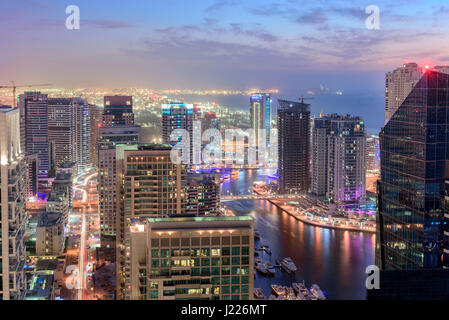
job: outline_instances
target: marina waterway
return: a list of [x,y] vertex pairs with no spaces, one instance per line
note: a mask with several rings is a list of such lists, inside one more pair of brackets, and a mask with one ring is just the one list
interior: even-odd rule
[[[266,277],[256,272],[255,287],[261,287],[266,297],[271,294],[271,284],[278,284],[290,286],[292,282],[300,282],[304,281],[308,288],[314,283],[318,284],[329,299],[365,299],[366,294],[365,283],[366,277],[365,270],[368,265],[374,264],[375,234],[322,228],[305,224],[289,215],[266,200],[238,200],[222,202],[225,206],[232,210],[237,216],[250,215],[255,219],[255,229],[260,232],[261,239],[256,241],[256,248],[267,244],[271,251],[271,255],[263,251],[258,251],[259,257],[264,261],[274,264],[286,257],[291,257],[298,269],[295,274],[289,274],[280,268],[276,268],[275,277]],[[232,176],[222,183],[222,194],[246,194],[250,192],[254,181],[266,181],[267,177],[274,172],[267,169],[259,170],[242,170],[238,176]]]

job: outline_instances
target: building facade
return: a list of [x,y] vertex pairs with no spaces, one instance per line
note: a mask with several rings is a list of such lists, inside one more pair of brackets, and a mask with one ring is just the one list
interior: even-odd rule
[[298,102],[278,99],[279,105],[277,116],[278,138],[278,156],[279,178],[279,190],[283,193],[308,192],[310,188],[310,133],[310,105],[300,102]]
[[220,194],[221,190],[220,185],[220,178],[218,175],[202,174],[188,174],[186,184],[186,194],[187,200],[186,209],[186,213],[198,216],[213,216],[219,214],[220,204]]
[[378,198],[376,264],[383,270],[399,269],[404,270],[427,268],[441,268],[443,263],[444,243],[444,211],[443,207],[445,179],[448,175],[448,142],[447,133],[449,122],[447,116],[449,109],[448,95],[449,89],[449,75],[427,70],[422,77],[380,133],[381,175],[378,185]]
[[104,112],[102,118],[102,122],[103,126],[107,126],[128,125],[134,125],[133,102],[132,96],[120,96],[117,95],[113,96],[104,96]]
[[71,98],[48,98],[48,139],[54,143],[54,148],[55,158],[54,165],[57,167],[63,163],[69,161],[74,161],[75,147],[75,124],[73,102]]
[[57,212],[50,212],[46,211],[40,216],[36,230],[36,254],[39,256],[48,256],[59,255],[63,252],[64,246],[64,219],[61,213]]
[[405,99],[422,76],[422,68],[415,63],[405,63],[403,66],[398,68],[391,72],[386,73],[385,82],[385,124],[387,123]]
[[117,169],[116,165],[117,157],[117,152],[116,147],[119,145],[134,145],[138,143],[140,138],[140,126],[129,126],[123,125],[112,127],[101,127],[99,131],[98,158],[99,158],[98,165],[99,172],[98,179],[99,208],[100,214],[100,223],[101,237],[105,236],[109,239],[116,236],[117,216]]
[[90,161],[93,166],[98,166],[98,150],[99,134],[100,126],[102,126],[102,120],[103,108],[93,104],[89,104],[90,126],[91,135],[90,146]]
[[270,93],[255,93],[250,96],[250,120],[251,128],[255,130],[256,143],[259,147],[263,141],[259,141],[259,132],[260,130],[264,131],[265,140],[265,144],[266,150],[269,150],[270,144],[270,135],[272,116],[272,110],[271,105],[272,101]]
[[26,251],[23,240],[25,231],[27,217],[25,210],[25,193],[26,163],[21,149],[20,138],[20,117],[19,110],[8,107],[0,107],[0,190],[1,194],[0,199],[0,229],[1,227],[0,240],[1,251],[0,258],[0,300],[19,300],[23,299],[26,293],[26,283],[24,267],[26,255]]
[[124,201],[117,201],[119,216],[117,220],[117,292],[119,297],[129,296],[130,292],[125,279],[129,276],[130,231],[129,227],[131,219],[145,217],[166,217],[170,215],[180,215],[184,213],[186,208],[185,193],[185,167],[181,164],[174,164],[170,158],[171,147],[167,145],[139,145],[135,150],[123,149],[123,156],[117,162],[117,183],[120,187],[120,194],[118,198]]
[[78,170],[81,172],[85,170],[90,164],[91,141],[90,124],[90,109],[88,103],[84,99],[78,98],[73,98],[74,122],[75,130],[74,128],[75,144],[75,160],[78,165]]
[[253,300],[254,274],[254,223],[251,217],[181,217],[179,218],[152,218],[133,221],[131,228],[130,272],[127,276],[127,281],[130,291],[126,299],[157,300],[199,299],[212,300]]
[[39,92],[27,92],[19,96],[19,102],[21,134],[21,144],[26,156],[36,154],[38,155],[38,186],[39,192],[46,192],[50,187],[48,176],[50,161],[48,131],[48,96]]

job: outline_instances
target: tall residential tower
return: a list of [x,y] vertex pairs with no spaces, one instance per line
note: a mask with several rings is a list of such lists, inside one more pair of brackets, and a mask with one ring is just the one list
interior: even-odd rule
[[26,282],[24,268],[26,254],[23,239],[25,231],[26,222],[25,203],[25,192],[26,164],[21,150],[20,139],[20,121],[19,110],[8,107],[0,107],[0,210],[0,300],[18,300],[24,298],[26,291]]
[[279,186],[280,192],[287,193],[308,192],[310,188],[310,161],[309,157],[310,153],[310,105],[300,102],[282,100],[278,100],[279,106],[277,116],[278,138],[278,151],[279,181]]

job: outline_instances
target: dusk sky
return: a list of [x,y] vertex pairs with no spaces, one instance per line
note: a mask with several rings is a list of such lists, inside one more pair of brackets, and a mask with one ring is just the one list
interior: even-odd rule
[[[242,89],[254,87],[301,88],[313,88],[322,83],[333,89],[357,92],[365,90],[383,90],[384,74],[406,61],[413,61],[423,65],[449,64],[449,2],[442,0],[351,1],[249,0],[127,0],[15,0],[2,2],[0,10],[0,35],[2,43],[0,54],[0,84],[8,84],[10,80],[35,83],[50,83],[59,87],[104,87],[108,86],[166,88],[234,88]],[[81,15],[81,30],[69,30],[65,29],[66,7],[74,4],[79,6]],[[368,30],[365,25],[365,7],[373,4],[380,8],[380,30]]]

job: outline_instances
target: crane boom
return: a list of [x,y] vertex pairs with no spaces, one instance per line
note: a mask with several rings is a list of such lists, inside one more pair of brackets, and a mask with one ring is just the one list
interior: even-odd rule
[[13,107],[15,108],[17,107],[16,90],[18,88],[27,88],[36,87],[51,86],[51,84],[34,84],[20,85],[16,85],[14,81],[11,81],[12,85],[10,86],[0,86],[0,89],[13,89]]

